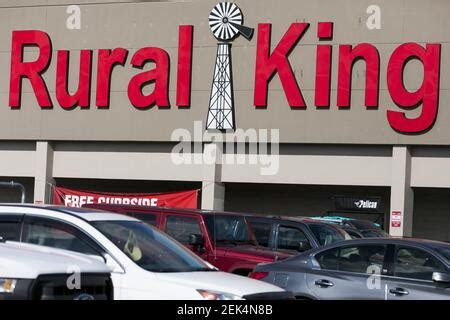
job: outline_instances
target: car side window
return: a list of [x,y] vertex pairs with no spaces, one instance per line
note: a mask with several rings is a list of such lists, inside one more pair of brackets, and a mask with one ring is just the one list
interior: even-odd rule
[[67,250],[92,255],[99,255],[103,250],[92,241],[88,240],[87,236],[83,235],[81,231],[67,224],[57,221],[40,219],[35,221],[25,221],[24,235],[23,242],[33,244]]
[[361,246],[346,247],[340,248],[339,259],[339,270],[341,271],[359,273],[372,273],[370,270],[375,268],[379,270],[380,274],[383,267],[384,260],[386,252],[386,245],[359,245]]
[[300,246],[300,242],[305,242],[310,243],[304,232],[297,228],[288,226],[280,226],[278,230],[277,245],[278,249],[290,250],[294,250],[298,251]]
[[259,245],[266,247],[269,247],[269,243],[272,225],[271,223],[255,221],[251,221],[250,223],[252,227],[254,234]]
[[13,241],[17,241],[19,236],[20,228],[20,221],[0,221],[0,237],[1,237],[5,240]]
[[129,215],[144,222],[149,225],[154,226],[156,226],[156,214],[141,213],[133,212],[128,212],[127,215]]
[[315,258],[318,262],[321,268],[321,269],[328,270],[338,270],[339,264],[339,248],[336,248],[332,249],[321,252],[315,256]]
[[431,282],[433,272],[440,272],[445,270],[445,268],[441,262],[432,255],[421,249],[403,246],[399,246],[397,249],[395,259],[394,276],[422,280],[430,280]]
[[371,269],[377,268],[381,272],[383,267],[385,254],[386,254],[386,245],[361,245],[357,246],[344,247],[331,249],[320,253],[316,255],[316,259],[323,270],[337,270],[346,272],[361,273],[372,273]]
[[202,235],[200,223],[198,219],[193,217],[179,216],[173,215],[167,217],[166,222],[166,228],[165,232],[181,243],[189,243],[189,235],[194,234]]

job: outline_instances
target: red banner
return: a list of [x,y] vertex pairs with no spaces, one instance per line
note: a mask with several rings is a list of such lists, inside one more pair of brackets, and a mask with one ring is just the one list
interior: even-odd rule
[[71,207],[80,207],[86,204],[120,204],[127,205],[150,206],[158,206],[184,208],[197,208],[198,190],[193,190],[178,192],[166,193],[144,194],[140,193],[136,194],[126,193],[128,194],[116,193],[105,193],[85,191],[74,190],[58,187],[54,187],[53,203],[56,205],[63,205]]

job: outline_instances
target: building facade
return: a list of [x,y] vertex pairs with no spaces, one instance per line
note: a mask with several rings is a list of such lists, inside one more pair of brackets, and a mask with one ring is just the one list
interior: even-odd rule
[[[27,202],[49,203],[54,185],[85,190],[112,192],[157,192],[200,189],[199,208],[291,215],[321,215],[333,209],[333,196],[340,195],[358,198],[380,197],[385,229],[393,235],[422,237],[450,241],[450,26],[448,22],[450,3],[445,0],[378,1],[352,0],[343,1],[253,0],[236,1],[244,18],[226,33],[215,35],[216,25],[209,19],[226,11],[213,14],[217,0],[171,1],[84,0],[77,5],[65,0],[2,0],[0,4],[0,103],[0,181],[17,181],[26,186]],[[21,199],[15,190],[1,190],[0,202],[13,202]],[[216,130],[211,130],[208,113],[215,110]],[[253,38],[241,31],[239,25],[254,29]],[[228,117],[233,117],[230,126],[220,127],[219,122]],[[221,61],[220,44],[225,44],[229,50]],[[227,105],[227,112],[217,113],[219,103]]]

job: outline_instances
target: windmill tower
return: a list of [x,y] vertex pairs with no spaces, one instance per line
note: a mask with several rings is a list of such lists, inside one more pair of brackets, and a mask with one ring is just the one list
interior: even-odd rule
[[253,29],[243,26],[243,16],[241,10],[236,4],[229,2],[221,2],[214,7],[211,12],[209,18],[209,25],[212,32],[219,41],[217,48],[216,61],[215,65],[206,126],[206,130],[218,130],[223,131],[235,129],[234,103],[231,58],[231,42],[238,34],[242,34],[246,39],[250,40],[253,34]]

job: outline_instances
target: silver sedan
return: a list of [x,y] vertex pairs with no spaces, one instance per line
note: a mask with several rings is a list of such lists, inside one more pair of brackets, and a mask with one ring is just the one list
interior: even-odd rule
[[315,249],[279,262],[258,265],[250,276],[254,278],[274,284],[294,293],[297,298],[302,299],[377,299],[394,300],[413,299],[417,300],[428,299],[436,300],[441,299],[450,300],[450,244],[430,240],[412,239],[374,238],[352,240],[341,242],[325,247]]

